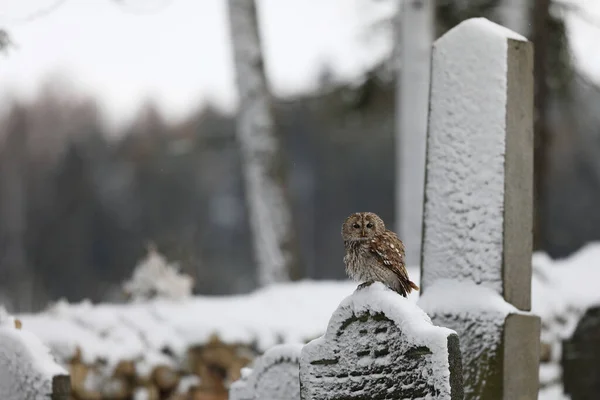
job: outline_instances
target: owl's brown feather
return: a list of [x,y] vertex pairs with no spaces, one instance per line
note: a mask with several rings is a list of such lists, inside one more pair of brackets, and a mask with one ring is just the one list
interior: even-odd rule
[[382,264],[386,266],[396,275],[403,290],[406,294],[410,293],[413,289],[418,291],[419,287],[410,280],[405,265],[405,250],[403,242],[397,236],[393,231],[385,230],[384,232],[376,236],[369,241],[369,250]]

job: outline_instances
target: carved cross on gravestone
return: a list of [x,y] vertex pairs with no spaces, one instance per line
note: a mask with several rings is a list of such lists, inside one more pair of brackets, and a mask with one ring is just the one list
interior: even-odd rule
[[229,396],[230,400],[300,400],[299,365],[299,361],[302,345],[298,344],[284,344],[272,347],[256,360],[252,370],[245,370],[242,378],[231,385]]
[[342,302],[331,318],[324,336],[305,345],[302,351],[300,362],[300,374],[301,396],[302,400],[401,399],[432,398],[440,400],[462,400],[461,361],[457,334],[450,329],[434,326],[428,316],[413,303],[379,283],[375,283],[370,286],[356,291]]
[[460,336],[466,399],[537,399],[540,319],[522,311],[530,310],[533,184],[533,80],[532,45],[523,37],[482,17],[463,21],[435,42],[432,55],[432,72],[425,193],[424,224],[420,304],[436,324],[456,330]]

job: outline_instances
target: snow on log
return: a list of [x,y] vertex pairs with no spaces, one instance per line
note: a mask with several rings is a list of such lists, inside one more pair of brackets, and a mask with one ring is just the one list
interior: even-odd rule
[[379,282],[357,290],[343,301],[332,316],[324,336],[314,340],[303,348],[300,363],[301,396],[303,400],[355,398],[384,399],[425,398],[448,399],[463,399],[461,361],[458,338],[454,331],[433,325],[427,314],[409,300],[392,291]]

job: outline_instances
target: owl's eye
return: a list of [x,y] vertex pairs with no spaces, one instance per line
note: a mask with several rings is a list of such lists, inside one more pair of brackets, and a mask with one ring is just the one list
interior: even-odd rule
[[353,224],[353,228],[358,229],[360,228],[360,225],[358,223],[354,223],[356,224]]
[[368,228],[373,228],[374,225],[373,224],[369,222],[366,226]]

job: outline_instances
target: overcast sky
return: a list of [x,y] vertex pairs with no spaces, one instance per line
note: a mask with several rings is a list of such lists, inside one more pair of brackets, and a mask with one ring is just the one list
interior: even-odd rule
[[[235,105],[235,90],[225,0],[120,0],[128,6],[118,6],[116,0],[65,0],[54,12],[26,23],[19,22],[20,18],[54,4],[58,0],[0,0],[0,25],[7,27],[17,47],[0,60],[0,94],[14,93],[27,98],[33,96],[50,77],[59,74],[68,79],[76,89],[92,94],[98,98],[103,109],[114,123],[128,120],[146,99],[153,99],[168,118],[180,118],[208,101],[230,109]],[[271,82],[277,94],[286,95],[308,90],[313,86],[322,67],[327,64],[342,78],[347,79],[360,74],[384,52],[389,43],[366,44],[360,36],[374,16],[364,6],[366,0],[259,0],[259,10],[264,37],[267,71]],[[592,75],[600,77],[600,51],[596,50],[600,41],[600,29],[571,16],[568,21],[575,53],[582,69]],[[581,0],[583,4],[600,19],[600,0]],[[380,2],[382,9],[371,12],[390,12],[386,2]],[[156,12],[144,13],[152,10],[151,6],[159,6]]]

